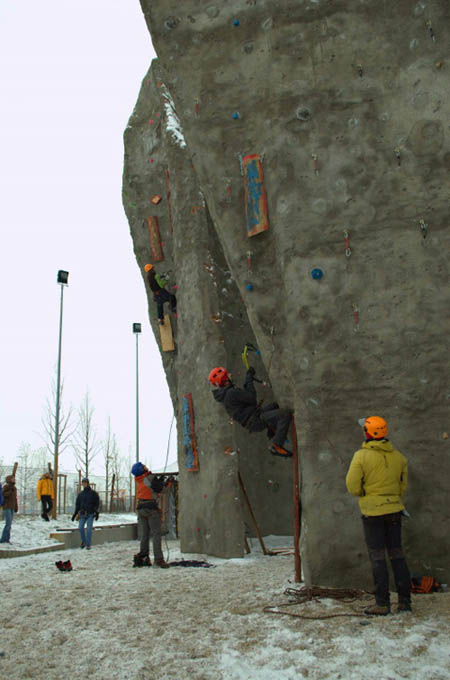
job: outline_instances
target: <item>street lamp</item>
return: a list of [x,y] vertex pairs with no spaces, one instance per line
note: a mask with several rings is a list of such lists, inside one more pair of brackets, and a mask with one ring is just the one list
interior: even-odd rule
[[54,478],[53,482],[54,488],[54,503],[52,511],[52,517],[56,520],[58,500],[58,467],[59,445],[60,395],[61,373],[61,355],[62,333],[63,307],[63,296],[64,286],[68,286],[68,280],[69,272],[63,270],[59,270],[57,276],[57,282],[60,286],[61,290],[60,297],[60,309],[59,330],[58,353],[57,374],[56,397],[55,429],[54,442]]
[[139,335],[141,332],[141,323],[133,323],[133,332],[136,337],[136,462],[140,461],[139,460],[139,374],[138,370],[139,366],[138,341]]

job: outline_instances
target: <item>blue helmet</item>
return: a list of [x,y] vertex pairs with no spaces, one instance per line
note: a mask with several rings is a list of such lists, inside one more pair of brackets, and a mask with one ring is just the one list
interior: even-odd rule
[[135,476],[139,476],[142,475],[145,471],[144,466],[141,462],[134,463],[131,469],[131,473]]

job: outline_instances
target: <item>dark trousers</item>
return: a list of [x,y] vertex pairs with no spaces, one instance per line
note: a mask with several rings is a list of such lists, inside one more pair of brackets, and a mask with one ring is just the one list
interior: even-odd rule
[[154,556],[155,560],[159,560],[163,558],[161,543],[161,524],[159,512],[157,508],[154,504],[138,504],[137,512],[138,516],[138,526],[140,538],[140,552],[138,553],[140,557],[147,557],[149,554],[149,546],[150,534],[152,538]]
[[53,506],[53,504],[52,499],[50,495],[42,495],[41,498],[42,510],[42,514],[46,516],[52,510]]
[[410,573],[402,550],[401,527],[401,512],[378,516],[362,516],[365,538],[371,563],[375,590],[376,603],[380,606],[389,606],[390,602],[388,571],[385,556],[386,550],[390,559],[394,576],[399,602],[410,603],[411,583]]
[[175,295],[171,294],[164,289],[160,289],[162,290],[154,293],[154,300],[157,304],[157,308],[158,318],[162,320],[164,317],[164,308],[163,306],[165,302],[169,302],[170,304],[171,311],[175,313],[176,311],[177,303]]
[[268,436],[273,437],[273,443],[283,447],[287,436],[291,421],[292,413],[289,409],[280,409],[276,403],[271,403],[261,408],[259,414],[259,418],[252,418],[251,424],[249,424],[249,429],[254,432],[268,429]]

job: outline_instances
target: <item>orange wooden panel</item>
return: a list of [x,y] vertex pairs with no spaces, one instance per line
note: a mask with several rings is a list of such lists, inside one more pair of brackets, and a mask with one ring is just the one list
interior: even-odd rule
[[164,255],[160,235],[158,219],[156,216],[147,217],[148,230],[149,230],[150,243],[152,252],[152,261],[157,262],[164,260]]

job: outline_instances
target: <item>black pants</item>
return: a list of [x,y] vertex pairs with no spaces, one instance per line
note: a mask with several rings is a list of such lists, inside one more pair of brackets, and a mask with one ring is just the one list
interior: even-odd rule
[[258,418],[254,418],[249,426],[250,431],[257,432],[268,428],[269,434],[273,435],[273,443],[283,447],[286,439],[291,421],[292,413],[289,409],[280,409],[275,402],[266,406],[261,409]]
[[401,529],[401,512],[378,516],[362,516],[365,538],[371,563],[374,582],[376,603],[380,606],[389,606],[390,602],[388,569],[385,558],[386,550],[391,561],[399,602],[410,603],[411,582],[410,573],[402,550]]
[[42,514],[46,516],[51,511],[53,507],[53,503],[50,495],[42,495],[41,498],[42,510]]
[[175,313],[177,305],[176,297],[165,289],[161,289],[161,291],[154,293],[154,300],[157,304],[157,309],[158,317],[160,320],[164,319],[164,308],[163,306],[165,302],[169,302],[170,304],[171,311]]
[[149,556],[149,546],[150,536],[152,537],[153,551],[155,560],[161,560],[163,556],[161,545],[161,524],[159,512],[156,503],[148,502],[138,503],[137,511],[138,519],[138,524],[140,539],[140,550],[138,554],[141,558]]

